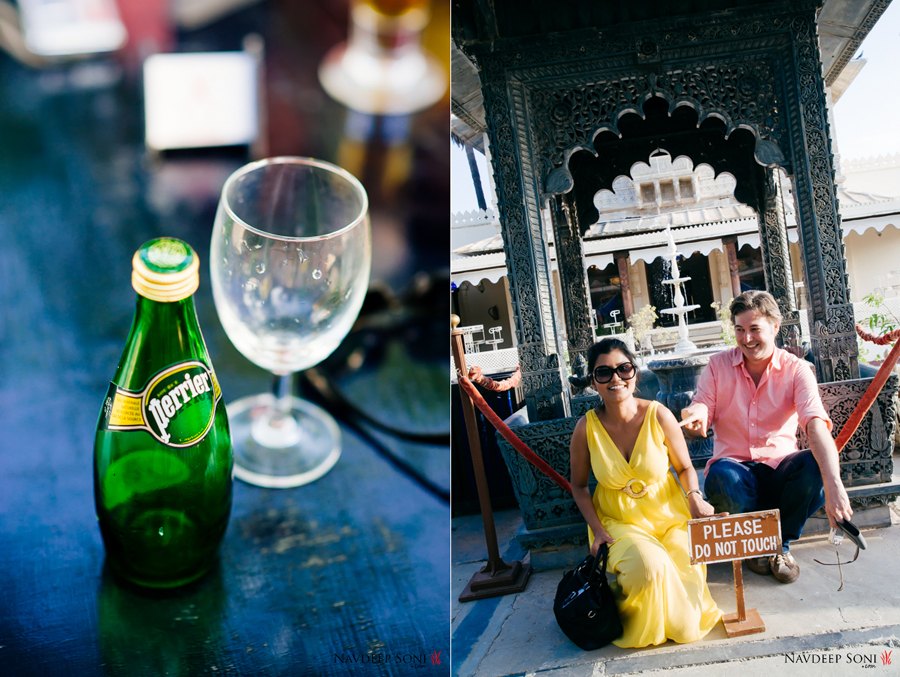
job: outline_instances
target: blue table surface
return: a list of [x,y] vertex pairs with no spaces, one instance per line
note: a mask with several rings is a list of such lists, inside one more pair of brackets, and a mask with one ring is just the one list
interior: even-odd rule
[[[143,241],[166,233],[190,241],[205,263],[218,190],[224,178],[244,160],[226,152],[152,158],[144,150],[139,73],[121,70],[111,83],[87,86],[79,76],[89,67],[110,68],[111,60],[33,70],[0,53],[0,395],[0,567],[4,582],[0,605],[0,675],[226,675],[449,674],[450,582],[449,440],[413,443],[343,420],[343,455],[333,471],[308,487],[271,491],[236,482],[232,515],[215,570],[194,585],[164,594],[126,587],[108,572],[93,507],[92,446],[99,408],[120,355],[135,307],[129,267],[132,253]],[[315,66],[329,45],[346,33],[346,3],[314,2],[316,22],[301,21],[289,3],[259,3],[205,29],[176,36],[192,49],[237,49],[248,26],[264,35],[270,60],[292,68],[273,68],[266,83],[277,104],[270,120],[270,154],[302,154],[337,160],[348,123],[360,120],[323,95],[315,80]],[[413,170],[400,187],[370,189],[375,237],[375,279],[400,292],[416,271],[441,278],[449,245],[449,152],[446,101],[410,121],[407,143]],[[226,401],[268,389],[269,375],[244,359],[229,343],[215,314],[205,265],[195,303]],[[446,342],[434,352],[408,356],[400,369],[437,367],[446,385]],[[342,382],[349,400],[377,379],[389,393],[395,366]],[[449,389],[431,389],[430,411],[449,412]],[[378,172],[377,157],[356,169],[368,186]],[[382,245],[405,248],[404,256],[379,258]],[[445,335],[449,304],[432,310]],[[410,396],[379,402],[378,418]],[[296,133],[279,134],[279,125],[288,123]],[[424,485],[408,467],[431,480]]]

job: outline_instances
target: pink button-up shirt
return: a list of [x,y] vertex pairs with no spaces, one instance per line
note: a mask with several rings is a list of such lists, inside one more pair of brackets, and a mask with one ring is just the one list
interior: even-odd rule
[[708,409],[708,424],[715,427],[714,452],[706,468],[720,458],[732,458],[739,461],[759,461],[775,468],[784,457],[798,450],[796,434],[800,424],[804,431],[811,418],[822,418],[831,430],[832,423],[821,401],[817,383],[811,364],[778,347],[757,386],[753,383],[739,348],[733,348],[712,357],[700,377],[692,402],[705,404]]

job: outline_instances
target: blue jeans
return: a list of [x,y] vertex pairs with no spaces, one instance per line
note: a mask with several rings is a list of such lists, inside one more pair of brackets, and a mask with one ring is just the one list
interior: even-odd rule
[[707,499],[718,512],[738,513],[779,508],[783,551],[788,553],[791,542],[799,538],[806,520],[824,505],[824,493],[821,473],[811,450],[797,451],[784,458],[775,470],[761,462],[741,462],[728,458],[721,459],[713,463],[706,474],[704,486]]

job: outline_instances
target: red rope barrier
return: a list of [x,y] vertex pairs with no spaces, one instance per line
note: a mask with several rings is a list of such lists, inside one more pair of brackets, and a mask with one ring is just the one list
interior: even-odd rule
[[880,345],[885,345],[891,342],[895,342],[885,361],[881,364],[872,381],[849,416],[845,424],[836,438],[835,443],[840,454],[852,436],[857,430],[863,419],[870,409],[887,380],[900,355],[900,330],[895,330],[879,337],[873,335],[865,331],[860,325],[856,325],[856,330],[861,339]]
[[879,345],[886,345],[895,342],[900,336],[900,328],[894,330],[881,336],[877,336],[866,331],[860,326],[860,325],[856,324],[856,333],[864,340]]
[[471,366],[468,371],[468,378],[476,384],[488,390],[496,392],[503,392],[514,388],[518,386],[521,380],[521,370],[518,365],[513,374],[506,379],[498,381],[484,375],[481,367],[477,366]]
[[459,383],[469,398],[488,420],[513,447],[519,454],[544,473],[559,486],[571,494],[571,486],[569,482],[524,443],[502,420],[490,407],[470,379],[457,371]]

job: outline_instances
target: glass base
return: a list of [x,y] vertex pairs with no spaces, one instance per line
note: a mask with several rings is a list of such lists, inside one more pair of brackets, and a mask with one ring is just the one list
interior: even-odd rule
[[355,111],[375,115],[400,115],[409,114],[429,107],[441,99],[446,89],[446,82],[443,71],[436,59],[423,52],[415,52],[399,58],[379,58],[344,43],[332,49],[326,56],[319,69],[319,79],[326,92],[334,99]]
[[270,488],[288,488],[300,486],[317,480],[329,471],[339,459],[341,451],[340,431],[333,418],[321,408],[297,397],[289,397],[290,406],[289,415],[285,415],[276,409],[276,399],[270,394],[262,394],[238,400],[227,405],[231,435],[234,449],[234,477],[250,484]]

